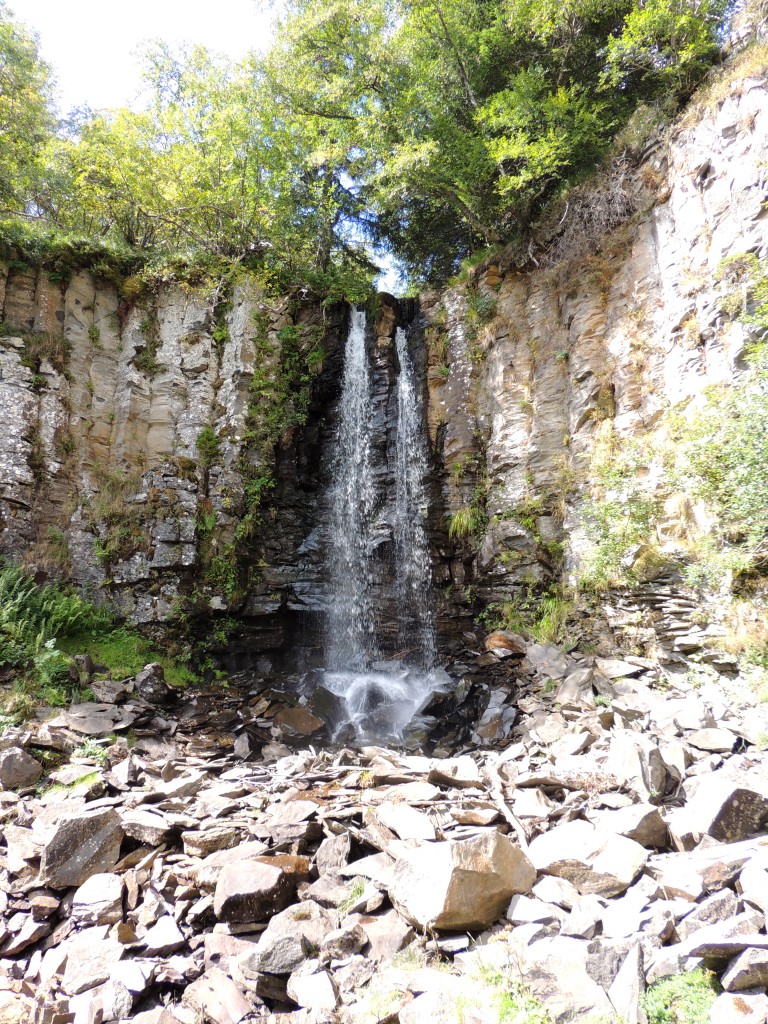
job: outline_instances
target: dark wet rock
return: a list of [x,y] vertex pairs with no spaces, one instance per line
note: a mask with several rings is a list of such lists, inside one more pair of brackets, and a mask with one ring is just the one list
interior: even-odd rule
[[150,663],[136,676],[134,681],[136,693],[145,701],[150,704],[161,706],[169,705],[174,702],[176,695],[175,691],[165,682],[163,666],[159,663]]
[[91,811],[85,810],[62,819],[44,848],[40,871],[40,881],[56,889],[82,885],[93,874],[109,871],[117,862],[124,833],[119,815],[112,807]]
[[318,683],[313,690],[307,702],[307,707],[309,711],[323,721],[332,733],[349,716],[344,699],[322,685]]
[[278,712],[274,719],[274,724],[279,729],[283,736],[296,737],[308,737],[314,735],[324,728],[324,720],[312,713],[306,708],[298,706],[296,707],[286,708]]

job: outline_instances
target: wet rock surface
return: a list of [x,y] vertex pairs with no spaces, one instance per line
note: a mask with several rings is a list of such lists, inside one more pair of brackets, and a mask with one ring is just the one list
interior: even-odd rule
[[[364,1024],[455,1019],[487,1021],[494,997],[488,977],[513,987],[521,979],[557,1023],[593,1019],[642,1021],[641,999],[647,983],[702,965],[715,969],[724,986],[711,1019],[725,1021],[738,1000],[763,1024],[768,980],[768,839],[765,816],[767,755],[745,737],[766,710],[689,686],[650,662],[605,661],[506,639],[485,668],[453,672],[455,690],[438,696],[460,708],[472,688],[485,688],[488,706],[516,711],[502,739],[484,740],[477,720],[437,733],[424,751],[376,746],[318,748],[315,733],[300,735],[298,708],[277,694],[183,692],[161,709],[127,685],[120,709],[133,718],[132,735],[95,737],[105,756],[70,761],[40,781],[3,793],[0,859],[0,993],[34,1023],[125,1020],[149,1024],[237,1024],[247,1020],[302,1024]],[[78,708],[8,731],[6,751],[76,750],[82,740]],[[244,721],[259,734],[258,752],[245,761],[237,748]],[[701,741],[702,727],[734,736],[733,745]],[[596,703],[609,676],[617,696]],[[568,686],[549,687],[553,666]]]

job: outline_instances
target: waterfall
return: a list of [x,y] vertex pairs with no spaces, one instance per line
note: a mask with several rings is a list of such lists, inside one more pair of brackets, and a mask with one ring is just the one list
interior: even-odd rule
[[347,715],[337,726],[351,725],[358,738],[399,738],[435,687],[434,667],[435,645],[431,600],[431,567],[427,528],[427,441],[416,378],[405,331],[397,328],[395,341],[398,360],[396,435],[393,447],[395,489],[391,520],[391,566],[398,611],[398,638],[402,660],[383,660],[376,633],[375,592],[382,584],[382,566],[373,559],[375,540],[382,535],[382,494],[377,497],[374,440],[373,374],[368,353],[365,312],[352,310],[346,346],[335,455],[333,459],[326,561],[329,581],[326,647],[327,667],[323,679],[324,687],[342,699]]
[[428,506],[426,484],[428,469],[427,443],[412,360],[408,349],[406,332],[400,326],[396,330],[396,350],[400,368],[397,387],[396,492],[394,531],[396,578],[401,611],[399,626],[401,643],[406,650],[415,643],[419,665],[426,670],[432,669],[434,661],[434,633],[430,592],[431,576],[431,560],[427,529]]
[[331,586],[327,652],[330,667],[334,669],[364,668],[376,654],[371,590],[370,531],[375,499],[372,464],[372,388],[366,341],[366,317],[364,311],[352,310],[346,346],[336,457],[333,461],[328,564]]

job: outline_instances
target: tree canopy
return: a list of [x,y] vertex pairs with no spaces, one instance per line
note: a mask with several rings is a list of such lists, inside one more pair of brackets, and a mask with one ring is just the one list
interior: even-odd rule
[[40,165],[40,152],[55,124],[51,108],[51,83],[49,67],[40,59],[36,38],[14,21],[5,4],[0,0],[0,204],[6,213],[21,213],[34,199]]
[[371,276],[370,247],[392,251],[416,282],[443,280],[471,250],[521,236],[548,198],[593,169],[640,102],[672,108],[685,99],[719,55],[722,34],[731,12],[728,0],[285,0],[271,49],[234,66],[199,46],[176,54],[158,43],[145,54],[146,104],[141,108],[82,113],[54,126],[49,71],[39,57],[35,40],[17,24],[0,0],[0,187],[5,207],[71,232],[112,239],[151,253],[203,253],[252,263],[283,284],[337,284]]

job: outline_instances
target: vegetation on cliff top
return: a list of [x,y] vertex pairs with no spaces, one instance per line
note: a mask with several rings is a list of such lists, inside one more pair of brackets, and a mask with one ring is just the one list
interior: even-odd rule
[[445,279],[461,258],[481,244],[500,245],[521,232],[554,193],[592,170],[639,105],[669,112],[690,94],[717,56],[733,5],[729,0],[569,0],[291,0],[284,4],[272,50],[230,66],[199,46],[177,55],[157,43],[145,54],[146,104],[140,109],[77,113],[56,125],[50,101],[50,75],[31,38],[0,3],[0,122],[0,176],[6,213],[45,224],[44,237],[6,225],[0,234],[6,259],[42,258],[67,265],[77,255],[100,266],[101,256],[164,265],[170,259],[243,262],[278,289],[294,286],[345,294],[372,280],[371,244],[393,251],[416,281]]

